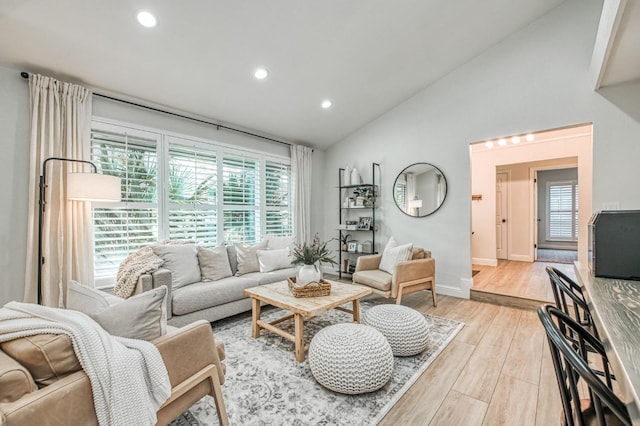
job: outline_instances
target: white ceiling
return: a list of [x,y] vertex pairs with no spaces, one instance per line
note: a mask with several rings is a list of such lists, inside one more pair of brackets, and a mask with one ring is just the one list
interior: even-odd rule
[[[42,73],[85,84],[99,92],[124,95],[146,102],[254,130],[323,149],[340,140],[454,69],[560,4],[564,0],[328,0],[316,1],[294,0],[192,0],[187,2],[172,0],[1,0],[0,5],[0,64],[20,70]],[[135,16],[140,9],[152,10],[159,22],[155,29],[145,29],[137,23]],[[265,65],[271,73],[267,80],[259,81],[252,77],[254,68]],[[332,99],[334,107],[324,111],[319,103],[326,98]]]

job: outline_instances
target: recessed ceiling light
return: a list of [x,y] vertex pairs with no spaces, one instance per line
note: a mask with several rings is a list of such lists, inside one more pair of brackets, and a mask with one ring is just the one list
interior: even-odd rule
[[493,148],[494,146],[494,142],[492,141],[487,141],[485,144],[486,147],[489,148]]
[[266,78],[269,74],[268,70],[265,68],[259,68],[255,70],[254,75],[256,79],[262,80]]
[[533,142],[535,138],[533,134],[527,134],[525,137],[526,141]]
[[332,102],[329,100],[323,100],[321,104],[321,106],[323,109],[327,109],[331,107],[332,106]]
[[142,11],[138,13],[137,18],[138,22],[142,25],[148,28],[150,28],[155,27],[157,22],[155,16],[153,15],[149,12],[145,11]]
[[506,139],[502,138],[498,140],[498,144],[501,146],[505,146],[507,143]]
[[520,137],[516,136],[515,136],[511,138],[512,143],[515,144],[519,144],[521,142]]

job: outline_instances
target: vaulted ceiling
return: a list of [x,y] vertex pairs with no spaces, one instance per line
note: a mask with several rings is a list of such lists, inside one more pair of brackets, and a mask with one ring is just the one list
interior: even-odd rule
[[[193,0],[186,2],[171,0],[48,0],[3,0],[0,4],[0,64],[19,70],[42,73],[89,86],[98,92],[138,99],[143,102],[243,127],[323,149],[340,140],[503,39],[559,5],[564,0],[330,0],[316,1],[284,0]],[[136,14],[141,10],[148,10],[157,16],[157,27],[148,30],[137,23]],[[271,74],[264,80],[254,79],[253,72],[259,66],[265,66]],[[329,98],[334,106],[324,110],[319,104]]]

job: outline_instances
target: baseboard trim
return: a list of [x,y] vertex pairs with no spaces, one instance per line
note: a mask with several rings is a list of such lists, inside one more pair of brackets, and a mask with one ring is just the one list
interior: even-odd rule
[[529,262],[533,262],[533,257],[529,255],[510,255],[509,258],[509,260],[518,261]]
[[470,297],[470,293],[469,289],[445,285],[442,285],[436,282],[436,290],[437,294],[439,294],[456,297],[460,298],[469,299]]
[[497,259],[481,258],[472,258],[472,264],[486,266],[492,266],[494,267],[498,265],[498,263]]

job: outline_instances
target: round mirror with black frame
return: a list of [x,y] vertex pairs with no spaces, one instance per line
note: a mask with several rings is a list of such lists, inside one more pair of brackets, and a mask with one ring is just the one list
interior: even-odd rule
[[447,181],[442,171],[437,167],[428,163],[414,163],[401,171],[394,182],[393,191],[393,197],[396,204],[401,211],[411,217],[423,217],[428,216],[436,212],[443,205],[447,192]]

